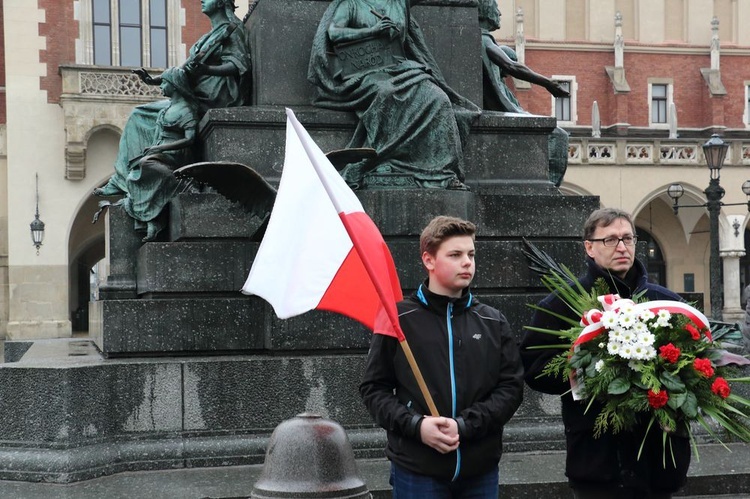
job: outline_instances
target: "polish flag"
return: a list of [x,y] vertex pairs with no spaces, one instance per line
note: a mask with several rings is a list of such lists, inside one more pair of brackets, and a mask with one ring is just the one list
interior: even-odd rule
[[356,196],[300,123],[291,110],[287,109],[286,148],[284,165],[276,199],[265,234],[242,292],[262,297],[272,305],[278,317],[284,319],[315,309],[340,313],[361,322],[376,333],[395,337],[401,342],[404,338],[398,320],[396,303],[402,299],[402,292],[390,252],[379,231],[367,214]]

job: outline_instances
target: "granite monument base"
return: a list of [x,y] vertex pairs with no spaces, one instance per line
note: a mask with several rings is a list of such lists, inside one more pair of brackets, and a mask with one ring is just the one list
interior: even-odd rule
[[[270,305],[258,297],[242,295],[239,291],[245,281],[259,243],[253,237],[261,222],[243,213],[215,194],[182,194],[171,204],[172,225],[164,241],[143,244],[131,255],[119,246],[130,248],[136,235],[130,226],[130,235],[122,231],[110,239],[111,268],[130,270],[115,274],[117,284],[132,283],[128,291],[122,285],[112,294],[107,280],[101,299],[91,304],[91,335],[105,357],[317,351],[366,350],[370,332],[351,319],[325,312],[314,312],[286,320],[277,319]],[[417,189],[359,191],[357,195],[390,246],[404,292],[416,289],[425,277],[418,255],[418,237],[425,224],[437,214],[451,214],[476,221],[480,229],[477,239],[478,270],[473,286],[478,297],[505,312],[515,332],[520,333],[532,314],[525,304],[537,301],[543,292],[537,276],[530,272],[521,250],[524,237],[565,262],[581,261],[578,228],[597,203],[597,199]],[[115,207],[107,214],[110,227],[127,227],[127,214]],[[215,209],[206,211],[204,203]]]
[[[303,412],[314,413],[336,421],[346,429],[356,458],[380,458],[385,444],[385,431],[375,427],[361,402],[357,389],[365,359],[365,354],[303,355],[247,355],[146,359],[105,359],[88,339],[40,340],[8,350],[25,353],[8,358],[0,367],[0,411],[4,416],[0,431],[0,479],[53,483],[68,483],[128,471],[262,464],[270,435],[279,423]],[[562,428],[519,416],[506,428],[506,451],[538,450],[543,435],[546,448],[560,448]]]

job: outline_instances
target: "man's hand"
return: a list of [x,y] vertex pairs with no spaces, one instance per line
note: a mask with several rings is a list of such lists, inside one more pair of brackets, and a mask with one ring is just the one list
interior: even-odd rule
[[458,427],[456,421],[450,418],[425,416],[422,421],[420,428],[420,435],[422,442],[443,454],[456,450],[459,445]]

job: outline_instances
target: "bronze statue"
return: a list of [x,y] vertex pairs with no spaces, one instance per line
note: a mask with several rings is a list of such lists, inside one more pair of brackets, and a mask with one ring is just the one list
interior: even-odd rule
[[352,188],[383,187],[413,187],[467,189],[464,184],[463,147],[471,123],[480,111],[478,107],[455,92],[448,86],[427,47],[421,29],[410,14],[410,0],[333,0],[320,21],[313,43],[307,79],[319,88],[314,105],[336,110],[356,112],[359,122],[348,148],[374,148],[375,155],[347,165],[341,174]]
[[[201,0],[202,12],[211,20],[211,30],[200,38],[190,50],[189,57],[178,71],[167,70],[160,76],[152,76],[143,68],[132,71],[147,85],[162,85],[168,80],[167,88],[175,91],[172,98],[180,98],[180,103],[163,100],[138,106],[131,113],[120,140],[114,174],[103,187],[93,189],[96,196],[127,196],[126,209],[136,220],[144,222],[159,207],[159,211],[174,194],[175,179],[169,180],[160,175],[158,183],[161,187],[144,178],[146,171],[154,171],[162,167],[172,169],[187,164],[195,127],[202,116],[209,108],[240,106],[250,103],[250,49],[244,23],[234,15],[234,0]],[[145,165],[154,151],[162,153],[172,151],[170,161]],[[147,231],[146,240],[152,240],[160,229],[154,219]],[[175,130],[186,135],[178,139],[173,136]],[[185,111],[185,115],[177,120],[175,114]],[[180,84],[175,84],[174,78],[179,78]],[[172,117],[165,122],[166,116]],[[172,127],[177,122],[177,129]]]
[[[569,96],[569,92],[554,81],[535,72],[525,65],[518,62],[516,53],[511,47],[498,45],[490,32],[500,28],[500,12],[497,5],[497,0],[479,0],[479,19],[482,32],[483,86],[483,109],[507,112],[526,113],[504,81],[508,75],[543,87],[556,97]],[[549,137],[549,179],[557,188],[561,183],[567,166],[568,148],[568,132],[557,126]]]
[[[197,102],[193,98],[187,75],[182,68],[168,68],[159,78],[162,91],[169,98],[167,106],[157,114],[153,144],[145,149],[143,153],[131,159],[128,165],[128,172],[125,178],[125,196],[115,204],[121,206],[135,221],[135,229],[145,232],[144,242],[153,241],[165,225],[162,211],[167,204],[179,191],[189,187],[190,181],[178,180],[173,173],[175,169],[193,161],[193,147],[199,118]],[[111,204],[107,201],[99,202],[100,211]],[[94,222],[98,219],[99,213],[94,216]]]

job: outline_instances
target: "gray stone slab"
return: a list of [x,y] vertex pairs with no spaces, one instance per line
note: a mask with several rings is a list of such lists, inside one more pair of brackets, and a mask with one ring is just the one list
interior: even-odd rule
[[185,365],[185,405],[184,426],[186,431],[217,431],[241,428],[270,432],[281,422],[303,412],[320,414],[347,427],[370,424],[370,418],[359,398],[358,387],[364,365],[364,355],[323,355],[312,357],[291,357],[279,358],[265,357],[230,360],[222,362],[190,362]]
[[[238,499],[249,495],[262,470],[262,464],[205,468],[187,468],[157,471],[129,472],[71,484],[35,483],[0,480],[0,496],[30,499],[47,499],[51,497],[62,499],[129,499],[139,497],[157,497],[161,499],[198,499],[213,498]],[[505,453],[500,462],[498,497],[515,499],[568,498],[572,497],[563,473],[564,455],[561,451],[547,452]],[[686,487],[674,496],[692,499],[745,499],[750,497],[750,470],[748,464],[750,457],[741,444],[733,444],[731,453],[717,446],[701,446],[702,462],[692,462]],[[356,460],[358,475],[363,479],[375,499],[391,498],[391,489],[388,483],[389,462],[384,458]]]
[[167,293],[190,293],[207,295],[211,293],[233,293],[239,298],[239,291],[245,282],[259,244],[240,239],[223,240],[184,241],[177,243],[150,243],[141,247],[138,254],[137,289],[140,296],[157,296]]
[[168,205],[169,215],[169,241],[215,238],[228,238],[249,239],[253,237],[263,221],[257,217],[250,215],[244,211],[240,205],[231,202],[219,194],[211,193],[200,194],[180,194]]
[[94,338],[100,350],[109,356],[130,354],[147,355],[173,355],[191,352],[220,353],[263,349],[264,343],[264,318],[268,313],[265,303],[260,298],[236,297],[177,298],[165,299],[115,300],[99,301],[93,310],[98,312]]
[[[516,115],[487,111],[476,120],[464,149],[466,182],[483,190],[500,192],[504,194],[527,194],[560,195],[547,178],[548,159],[547,138],[555,125],[555,118],[530,115]],[[234,161],[250,165],[272,183],[278,183],[283,165],[286,116],[283,106],[254,106],[239,108],[211,109],[201,121],[200,136],[204,144],[204,157],[212,161]],[[345,148],[353,134],[357,121],[353,114],[300,105],[290,106],[313,139],[324,152]]]
[[99,288],[99,297],[103,299],[127,299],[136,297],[136,268],[135,253],[142,244],[141,240],[143,236],[136,233],[133,219],[129,217],[121,206],[112,206],[107,211],[105,217],[105,238],[109,263],[109,275],[104,283]]

